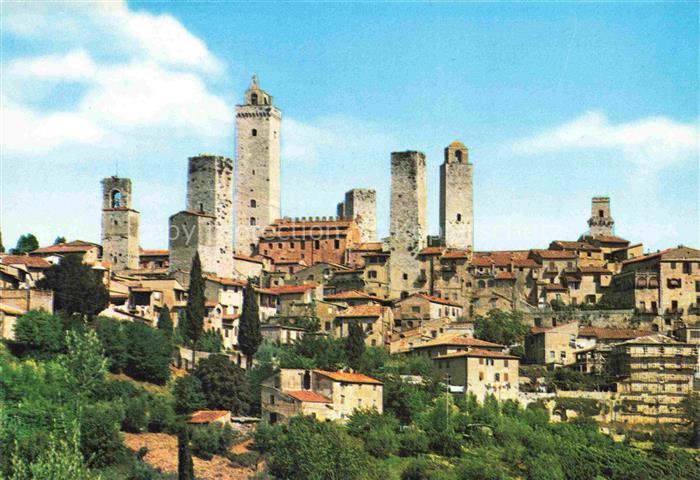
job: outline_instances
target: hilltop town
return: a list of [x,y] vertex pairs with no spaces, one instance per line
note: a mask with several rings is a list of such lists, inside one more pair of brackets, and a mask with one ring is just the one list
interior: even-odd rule
[[[181,179],[187,186],[186,205],[169,217],[167,249],[151,250],[140,248],[138,208],[148,209],[133,192],[149,188],[135,179],[110,176],[102,179],[101,243],[62,238],[52,245],[32,245],[25,237],[12,252],[0,254],[0,331],[7,349],[18,357],[34,353],[42,359],[72,351],[74,342],[51,350],[42,341],[55,326],[62,334],[74,330],[64,318],[80,318],[101,342],[112,381],[159,384],[165,401],[179,402],[175,414],[185,416],[195,435],[219,435],[216,425],[237,431],[249,455],[262,454],[235,475],[262,474],[266,463],[279,478],[292,478],[278,456],[265,457],[265,448],[294,450],[290,432],[304,427],[302,416],[344,425],[371,450],[372,439],[363,437],[363,415],[396,420],[396,435],[430,436],[429,446],[409,447],[406,439],[387,456],[432,452],[453,458],[449,441],[431,437],[431,426],[439,422],[435,398],[461,411],[505,404],[542,410],[551,424],[593,419],[608,430],[610,438],[637,430],[651,436],[661,424],[675,433],[689,427],[688,406],[700,384],[700,249],[676,244],[660,251],[646,252],[642,240],[616,236],[611,197],[581,198],[581,237],[550,240],[549,245],[533,245],[530,250],[476,251],[474,242],[473,171],[480,163],[458,139],[446,145],[439,175],[439,235],[429,235],[427,222],[426,156],[420,151],[390,152],[391,194],[388,237],[377,238],[377,193],[360,185],[338,196],[338,205],[328,205],[329,216],[282,216],[280,201],[282,191],[280,133],[282,114],[255,75],[236,110],[236,158],[206,154],[189,157]],[[174,433],[174,427],[128,424],[119,427],[131,435]],[[288,428],[284,446],[264,438],[265,429]],[[231,370],[230,385],[219,392],[215,377]],[[153,393],[148,393],[144,415],[153,419]],[[668,476],[662,466],[635,460],[639,464]],[[135,408],[123,391],[127,419]],[[601,478],[623,478],[600,469]],[[536,478],[529,466],[520,478]],[[409,402],[403,390],[419,392]],[[166,345],[154,360],[155,344]],[[431,420],[420,419],[421,412],[431,412]],[[459,433],[475,442],[474,432]],[[112,400],[102,391],[100,401]]]

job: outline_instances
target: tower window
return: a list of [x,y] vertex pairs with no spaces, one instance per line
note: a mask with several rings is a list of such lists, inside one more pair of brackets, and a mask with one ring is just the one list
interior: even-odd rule
[[598,212],[598,216],[602,218],[603,216],[604,218],[604,212],[603,210],[599,210]]
[[458,213],[456,217],[456,219],[459,223],[462,219],[462,217],[460,213]]
[[117,191],[119,190],[114,190],[111,195],[111,204],[112,208],[117,208],[121,206],[122,201],[122,197],[121,192]]
[[455,153],[456,160],[459,162],[463,161],[462,160],[462,152],[458,150]]
[[253,105],[257,105],[258,103],[258,97],[257,93],[253,93],[251,96],[251,104]]
[[255,199],[251,199],[250,202],[250,207],[255,208],[256,208],[257,204]]
[[250,224],[251,226],[255,226],[256,224],[256,219],[255,217],[251,217],[250,220]]
[[253,137],[257,136],[257,129],[252,129],[251,134]]

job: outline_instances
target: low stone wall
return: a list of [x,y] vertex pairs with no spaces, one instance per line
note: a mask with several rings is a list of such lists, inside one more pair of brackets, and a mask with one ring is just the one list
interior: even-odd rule
[[[639,322],[635,317],[633,309],[615,310],[591,310],[557,311],[549,309],[524,312],[523,318],[526,324],[534,327],[538,322],[541,327],[549,327],[554,326],[556,320],[557,325],[576,320],[581,325],[588,325],[596,327],[619,328],[630,328]],[[539,322],[535,321],[539,318]]]

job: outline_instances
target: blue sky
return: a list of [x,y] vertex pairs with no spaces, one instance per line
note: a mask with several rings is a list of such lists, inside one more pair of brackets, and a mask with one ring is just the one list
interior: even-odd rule
[[20,233],[34,232],[45,245],[58,236],[100,241],[100,179],[117,171],[134,182],[135,207],[141,212],[141,244],[148,249],[167,246],[167,217],[185,207],[186,157],[205,152],[234,156],[234,109],[254,72],[283,113],[282,210],[288,216],[331,215],[346,189],[361,187],[377,189],[379,234],[388,233],[390,151],[417,149],[427,153],[429,228],[438,233],[438,173],[444,146],[457,138],[467,144],[474,167],[476,249],[541,248],[554,239],[573,239],[586,230],[592,195],[611,195],[617,234],[656,250],[682,243],[698,247],[700,207],[698,159],[699,59],[698,3],[482,3],[289,4],[275,3],[108,3],[4,4],[2,15],[2,163],[0,171],[0,225],[5,246],[13,246]]

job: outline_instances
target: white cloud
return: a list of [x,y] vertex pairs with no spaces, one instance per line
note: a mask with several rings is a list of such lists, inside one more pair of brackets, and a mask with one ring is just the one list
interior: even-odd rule
[[8,75],[12,77],[26,79],[38,79],[62,81],[85,81],[90,79],[95,73],[97,68],[92,59],[84,49],[80,48],[71,51],[64,55],[60,54],[55,54],[32,58],[21,58],[11,63],[8,69]]
[[549,129],[529,138],[521,139],[513,144],[514,153],[531,155],[536,154],[580,150],[607,150],[621,153],[623,158],[648,172],[656,171],[698,157],[698,123],[683,123],[664,117],[650,117],[626,123],[612,124],[603,112],[590,111],[560,126]]

